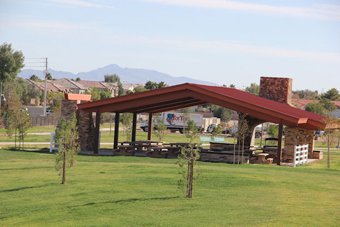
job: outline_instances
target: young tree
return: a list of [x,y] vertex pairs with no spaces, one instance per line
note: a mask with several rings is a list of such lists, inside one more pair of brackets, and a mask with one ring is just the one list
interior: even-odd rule
[[186,195],[186,197],[191,198],[193,197],[193,184],[195,179],[196,181],[201,173],[201,172],[196,162],[199,158],[199,147],[195,148],[194,140],[198,131],[198,127],[194,122],[193,120],[189,120],[188,123],[188,127],[186,135],[187,138],[189,138],[189,148],[182,148],[181,153],[178,157],[178,163],[181,169],[180,170],[180,174],[182,174],[184,179],[180,179],[179,184],[179,186],[183,191]]
[[165,125],[163,121],[160,121],[156,127],[156,131],[157,129],[156,133],[159,138],[160,141],[163,141],[167,131],[167,126]]
[[124,127],[124,132],[126,136],[127,141],[131,141],[132,133],[132,117],[133,117],[132,113],[123,113],[122,116],[122,123]]
[[59,122],[59,127],[56,131],[55,137],[59,147],[58,152],[56,152],[55,168],[59,173],[62,177],[62,184],[66,184],[66,167],[72,167],[75,162],[75,156],[79,150],[79,135],[77,129],[77,120],[74,112],[71,121],[67,121],[63,117]]
[[182,133],[186,133],[186,129],[185,125],[187,124],[187,120],[189,119],[190,115],[190,108],[189,107],[185,108],[180,109],[180,112],[183,113],[183,129],[179,131]]
[[[245,137],[246,136],[249,134],[249,130],[248,121],[246,119],[247,114],[242,114],[239,119],[238,128],[238,137],[239,135],[238,142],[240,147],[241,142],[242,140],[242,150],[241,163],[243,164],[244,151],[244,147]],[[238,158],[238,164],[239,162],[239,156]]]
[[222,134],[222,127],[219,123],[217,126],[218,127],[214,127],[212,132],[211,137],[220,136],[218,135]]
[[[31,119],[31,115],[30,114],[27,110],[22,108],[20,112],[18,113],[17,126],[19,137],[19,149],[22,149],[24,146],[24,140],[27,134],[27,130],[32,127]],[[20,142],[22,143],[21,148],[20,146]]]
[[4,119],[4,124],[6,131],[7,134],[10,139],[17,128],[18,118],[19,118],[18,114],[20,113],[21,108],[21,104],[18,96],[16,92],[16,89],[15,84],[8,83],[10,84],[7,84],[4,90],[5,95],[6,97],[6,101],[4,107],[3,115]]
[[324,132],[323,137],[325,141],[327,144],[328,151],[327,164],[329,170],[330,168],[330,147],[335,143],[338,136],[338,131],[334,129],[340,126],[340,119],[336,118],[333,118],[329,112],[326,115],[326,116],[323,121],[323,123],[331,126],[330,128],[326,128]]

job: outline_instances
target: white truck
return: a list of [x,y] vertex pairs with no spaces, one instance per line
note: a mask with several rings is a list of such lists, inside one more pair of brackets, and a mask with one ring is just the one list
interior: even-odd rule
[[[187,128],[187,123],[189,120],[193,120],[200,130],[202,130],[203,116],[204,115],[196,114],[189,114],[184,120],[184,114],[182,113],[168,112],[163,112],[160,119],[155,119],[154,124],[155,128],[158,123],[158,121],[163,121],[165,126],[167,126],[168,129],[172,131],[178,131],[183,134],[184,128]],[[140,129],[141,127],[144,132],[148,132],[148,122],[143,122],[145,123],[142,123]]]

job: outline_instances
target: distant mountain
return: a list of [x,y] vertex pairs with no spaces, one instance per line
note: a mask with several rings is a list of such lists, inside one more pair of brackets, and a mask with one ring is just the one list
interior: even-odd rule
[[[218,85],[211,82],[198,80],[185,77],[174,77],[168,74],[163,73],[153,70],[142,69],[128,68],[123,68],[115,64],[112,64],[101,68],[87,72],[83,72],[75,74],[69,72],[59,71],[55,71],[51,69],[47,71],[53,76],[51,77],[58,79],[63,78],[76,79],[78,76],[81,80],[104,81],[104,75],[108,75],[115,74],[119,75],[123,83],[144,84],[148,81],[159,82],[164,81],[166,84],[171,85],[181,84],[186,82],[210,85]],[[18,76],[24,78],[28,78],[33,74],[37,76],[42,79],[44,78],[44,74],[43,70],[23,69]]]

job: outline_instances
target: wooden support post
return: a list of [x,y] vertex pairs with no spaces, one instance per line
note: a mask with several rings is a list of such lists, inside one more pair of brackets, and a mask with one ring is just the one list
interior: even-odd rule
[[100,113],[96,112],[96,121],[95,136],[95,141],[94,154],[98,154],[99,149],[99,145],[101,144],[99,144],[100,138],[99,140],[100,124]]
[[137,118],[137,113],[133,113],[133,117],[132,132],[132,137],[131,141],[133,142],[136,141],[136,132]]
[[277,161],[277,165],[281,165],[282,161],[282,145],[283,131],[283,127],[282,120],[280,124],[279,123],[279,128],[278,143],[278,151],[277,155],[278,157]]
[[153,123],[152,113],[149,113],[148,129],[148,140],[151,140],[152,139],[152,135]]
[[114,145],[113,149],[117,149],[118,147],[119,130],[119,119],[120,113],[118,112],[116,112],[115,121],[114,139]]

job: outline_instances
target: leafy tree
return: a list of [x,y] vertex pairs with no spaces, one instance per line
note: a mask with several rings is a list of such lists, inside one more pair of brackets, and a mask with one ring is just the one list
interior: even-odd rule
[[159,84],[158,82],[158,88],[163,88],[167,86],[162,80]]
[[318,99],[318,91],[312,91],[308,89],[304,90],[300,90],[292,92],[295,94],[298,94],[299,98],[302,99],[310,100],[314,100]]
[[120,96],[124,95],[124,89],[121,82],[119,81],[118,80],[117,85],[119,89],[118,92],[118,96]]
[[151,90],[162,88],[167,86],[163,81],[159,83],[150,81],[148,81],[147,83],[146,81],[145,87],[146,89]]
[[111,97],[111,93],[109,89],[105,88],[105,89],[100,91],[100,99],[104,99],[109,98]]
[[312,103],[308,103],[305,107],[305,110],[311,112],[322,115],[324,114],[324,110],[325,110],[324,106],[319,102],[310,102]]
[[245,91],[252,94],[257,95],[259,95],[259,85],[258,85],[255,83],[251,83],[250,87],[246,87]]
[[270,125],[268,129],[267,134],[274,138],[277,138],[278,136],[278,127],[275,125]]
[[23,96],[24,102],[24,104],[28,105],[29,103],[30,105],[30,100],[33,99],[34,99],[38,100],[40,95],[41,95],[41,91],[37,91],[36,88],[36,86],[30,83],[28,83],[27,86],[27,93],[24,98]]
[[71,121],[67,121],[63,117],[59,122],[55,137],[59,147],[58,152],[56,152],[55,168],[59,173],[62,177],[62,184],[66,184],[66,167],[72,167],[75,162],[75,156],[79,150],[79,135],[77,129],[77,120],[74,112]]
[[167,131],[167,127],[164,123],[163,121],[160,121],[156,127],[157,132],[156,133],[159,138],[160,141],[163,141]]
[[127,141],[131,141],[132,133],[132,117],[133,117],[132,113],[123,113],[122,116],[122,123],[124,128],[124,132],[126,136]]
[[32,74],[34,75],[31,75],[29,79],[33,81],[38,81],[39,79],[36,75]]
[[78,77],[77,76],[76,81],[80,81],[82,80]]
[[50,115],[54,121],[55,120],[60,119],[61,115],[61,107],[62,101],[64,98],[64,94],[62,93],[50,92],[48,93],[49,99],[50,99],[52,103],[50,109],[52,113],[52,115]]
[[129,93],[137,93],[147,91],[149,90],[145,88],[140,86],[136,86],[138,87],[135,87],[133,92],[126,92]]
[[27,101],[27,85],[26,81],[22,78],[18,77],[20,78],[17,78],[15,82],[17,94],[20,99],[21,103],[27,103],[28,99]]
[[337,109],[336,105],[335,104],[331,102],[331,100],[326,98],[322,98],[320,101],[320,104],[322,104],[325,110],[331,112]]
[[180,174],[182,174],[184,178],[179,180],[179,186],[183,191],[186,195],[186,197],[191,198],[193,197],[193,186],[194,180],[197,180],[201,173],[201,172],[196,162],[199,158],[199,147],[195,148],[194,140],[197,136],[196,135],[198,132],[198,127],[194,122],[193,120],[189,120],[188,123],[188,127],[186,135],[187,138],[189,138],[189,148],[182,148],[181,153],[178,157],[178,163],[180,167]]
[[157,82],[148,81],[147,83],[146,81],[145,88],[149,90],[153,90],[158,88],[158,86]]
[[222,122],[227,122],[231,119],[232,115],[232,110],[222,107],[216,106],[217,105],[213,106],[214,108],[213,113],[214,117],[220,118]]
[[46,78],[48,80],[53,80],[53,78],[51,74],[49,73],[47,73]]
[[10,44],[5,43],[0,46],[0,82],[3,82],[5,86],[6,84],[7,83],[15,80],[17,76],[20,71],[24,66],[24,57],[21,51],[14,51],[12,48],[11,44]]
[[105,75],[104,77],[104,81],[107,82],[121,82],[120,79],[120,77],[116,74],[112,74],[114,75]]
[[100,93],[99,89],[95,88],[92,88],[89,92],[88,90],[84,93],[89,94],[91,94],[91,100],[94,101],[100,100]]
[[229,87],[231,88],[235,88],[237,87],[233,84],[230,84]]
[[339,99],[340,97],[339,91],[335,88],[331,88],[333,89],[328,90],[326,93],[321,96],[324,100],[324,98],[327,99],[334,101],[335,100]]

